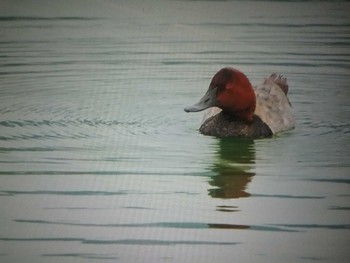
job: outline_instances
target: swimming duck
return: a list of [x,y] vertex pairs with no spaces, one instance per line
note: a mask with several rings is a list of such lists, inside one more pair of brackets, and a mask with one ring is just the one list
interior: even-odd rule
[[205,95],[195,104],[184,109],[187,112],[196,112],[208,109],[205,115],[201,126],[199,130],[202,134],[220,137],[238,137],[238,136],[255,138],[272,136],[273,134],[294,128],[295,122],[291,105],[287,97],[288,89],[287,79],[284,77],[275,73],[265,79],[263,83],[253,88],[249,80],[245,74],[238,70],[233,68],[221,68],[214,76]]

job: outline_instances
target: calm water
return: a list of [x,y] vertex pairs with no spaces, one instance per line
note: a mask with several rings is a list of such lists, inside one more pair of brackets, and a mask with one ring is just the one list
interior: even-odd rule
[[[55,1],[2,1],[0,8],[0,262],[348,262],[350,237],[350,138],[350,3],[343,2],[159,1]],[[213,74],[223,66],[233,66],[245,71],[253,83],[259,83],[266,76],[275,71],[285,74],[290,81],[290,97],[298,123],[296,129],[269,139],[251,140],[238,139],[224,140],[203,136],[197,131],[203,114],[186,114],[182,109],[197,100],[205,91]]]

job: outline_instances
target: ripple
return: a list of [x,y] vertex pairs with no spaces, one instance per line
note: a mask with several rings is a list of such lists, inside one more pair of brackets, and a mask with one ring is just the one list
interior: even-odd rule
[[329,210],[337,210],[350,211],[350,207],[348,206],[349,207],[343,206],[345,207],[341,206],[332,206],[327,209]]
[[92,239],[76,238],[54,237],[24,238],[16,238],[0,237],[0,241],[11,242],[63,242],[79,242],[85,244],[91,244],[104,245],[112,244],[135,245],[167,245],[165,246],[174,245],[236,245],[241,244],[238,242],[231,242],[209,241],[185,240],[169,240],[147,239],[127,239],[105,240]]
[[146,239],[124,239],[120,240],[84,240],[83,243],[88,244],[114,244],[135,245],[153,245],[151,246],[158,245],[167,245],[165,246],[174,245],[220,245],[218,246],[225,245],[237,245],[241,243],[239,242],[223,242],[217,241],[219,242],[211,241],[207,241],[185,240],[166,240]]
[[60,254],[44,254],[41,256],[46,257],[69,257],[87,259],[118,259],[119,257],[115,255],[111,254],[102,254],[84,253],[64,253]]
[[46,190],[48,191],[0,191],[0,196],[5,196],[5,195],[9,196],[18,195],[59,195],[80,196],[92,196],[90,195],[97,196],[107,196],[124,195],[129,193],[126,191],[109,192],[105,191],[50,191]]
[[27,147],[24,145],[20,145],[16,147],[12,144],[8,145],[9,147],[2,145],[2,150],[21,149],[25,149],[38,150],[52,147],[56,149],[63,147],[60,145],[55,145],[55,141],[60,140],[71,140],[75,141],[75,145],[80,139],[101,139],[101,133],[106,132],[108,127],[112,132],[121,135],[146,133],[150,131],[152,128],[145,126],[148,125],[135,121],[124,121],[100,119],[92,119],[82,118],[80,119],[57,119],[52,120],[48,119],[38,120],[6,120],[0,121],[0,127],[1,131],[0,136],[0,141],[6,142],[17,141],[38,141],[42,142],[46,141],[49,145],[45,147]]
[[0,121],[0,126],[9,127],[42,127],[49,126],[47,127],[58,126],[62,127],[75,126],[79,126],[83,125],[90,126],[94,127],[103,125],[104,126],[130,125],[134,125],[138,123],[136,122],[121,122],[116,120],[94,119],[62,119],[58,120],[18,120],[16,121],[12,120]]
[[323,224],[276,224],[276,226],[280,226],[290,228],[297,228],[318,229],[339,229],[346,230],[350,229],[350,225],[348,224],[331,224],[327,225]]
[[0,22],[15,21],[55,21],[66,20],[81,21],[96,20],[100,20],[105,18],[95,17],[75,17],[71,16],[63,17],[50,17],[30,16],[0,16]]
[[291,199],[323,199],[326,197],[322,196],[307,196],[291,195],[275,194],[276,195],[259,194],[252,194],[252,197],[256,197],[271,198],[281,198],[286,199],[284,198]]
[[[127,227],[134,228],[166,228],[189,229],[206,229],[210,228],[215,229],[238,230],[268,231],[279,232],[297,232],[297,230],[286,229],[292,227],[289,225],[246,225],[222,223],[212,223],[190,222],[166,222],[144,223],[136,223],[114,224],[107,224],[87,223],[65,222],[54,221],[38,220],[15,219],[12,221],[19,223],[41,224],[60,225],[78,226],[89,227],[102,227],[123,228]],[[337,227],[342,227],[341,225]]]
[[319,182],[330,183],[348,184],[350,184],[350,179],[349,179],[333,178],[331,179],[310,179],[309,181]]
[[344,27],[342,28],[350,27],[350,23],[311,23],[291,24],[290,22],[286,23],[281,23],[279,20],[278,23],[264,23],[260,22],[256,23],[227,23],[217,22],[195,23],[188,23],[183,25],[199,26],[203,26],[206,27],[210,26],[217,27],[247,27],[258,28],[265,27],[272,28],[270,27],[281,28],[316,28],[333,27],[339,29],[337,28]]

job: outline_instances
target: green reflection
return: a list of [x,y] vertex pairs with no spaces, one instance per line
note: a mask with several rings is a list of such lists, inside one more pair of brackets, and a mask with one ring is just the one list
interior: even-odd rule
[[246,190],[248,184],[252,179],[252,177],[256,174],[251,171],[255,161],[255,153],[254,140],[238,138],[225,138],[218,141],[217,161],[213,165],[211,170],[212,170],[214,174],[208,183],[215,188],[209,189],[209,195],[214,198],[235,198],[248,197],[251,195]]

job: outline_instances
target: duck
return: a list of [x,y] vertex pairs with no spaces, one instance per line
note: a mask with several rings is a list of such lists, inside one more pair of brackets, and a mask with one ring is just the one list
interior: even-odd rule
[[253,87],[247,76],[239,70],[231,67],[226,67],[221,69],[214,75],[204,96],[195,104],[184,108],[185,112],[197,112],[206,110],[202,123],[198,131],[204,135],[213,136],[222,138],[227,137],[247,137],[252,138],[271,137],[278,133],[295,128],[295,120],[292,109],[292,106],[287,96],[289,88],[286,77],[277,73],[273,73],[260,84]]

